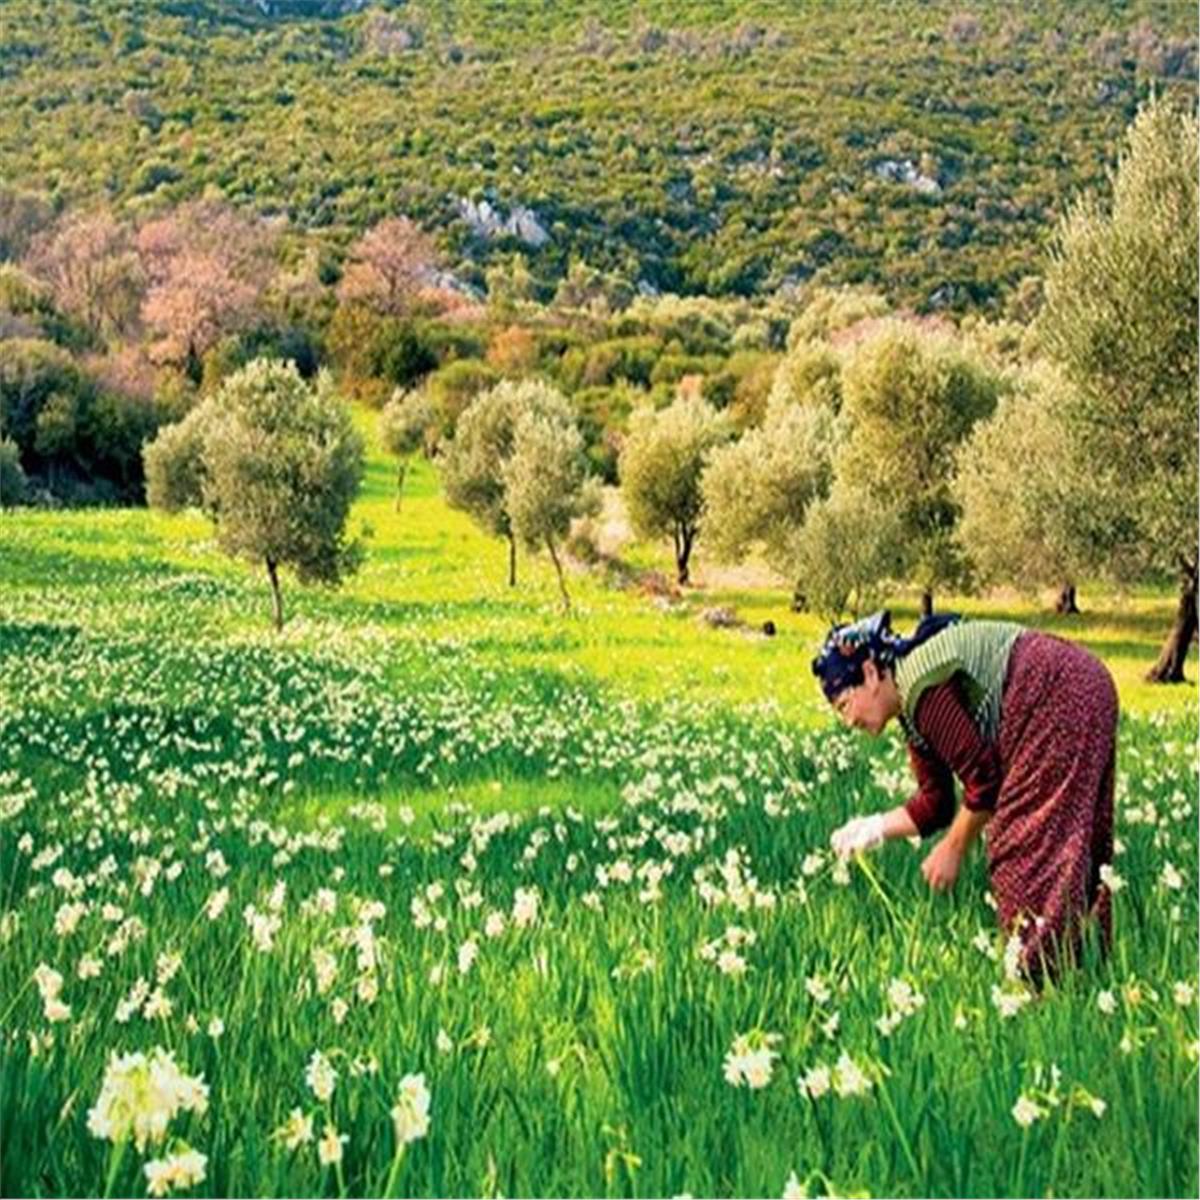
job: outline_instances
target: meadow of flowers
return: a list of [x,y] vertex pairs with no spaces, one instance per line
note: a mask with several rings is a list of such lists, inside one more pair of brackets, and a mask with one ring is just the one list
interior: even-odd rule
[[0,939],[3,1195],[1180,1195],[1197,1191],[1197,766],[1193,714],[1124,717],[1118,799],[1115,950],[1037,998],[1019,981],[994,922],[979,854],[951,897],[931,895],[919,874],[920,852],[900,843],[863,862],[835,862],[828,833],[849,815],[905,794],[908,773],[897,742],[870,745],[823,719],[803,723],[773,707],[627,696],[581,671],[511,664],[450,631],[433,605],[398,632],[382,606],[311,607],[276,638],[255,618],[262,597],[236,575],[46,554],[33,567],[19,539],[0,598]]

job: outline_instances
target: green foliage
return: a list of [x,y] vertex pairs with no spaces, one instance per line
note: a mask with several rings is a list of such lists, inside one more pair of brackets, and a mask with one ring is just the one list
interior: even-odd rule
[[407,457],[425,446],[429,430],[434,421],[435,413],[427,395],[420,391],[397,391],[381,412],[379,419],[380,441],[387,453],[400,457]]
[[585,388],[572,394],[571,401],[584,442],[591,473],[609,485],[618,483],[618,463],[619,449],[630,415],[639,399],[644,399],[644,393],[624,383],[611,387]]
[[712,452],[729,437],[729,424],[699,396],[684,394],[659,412],[644,406],[633,413],[628,434],[620,455],[619,470],[622,493],[633,529],[646,538],[672,536],[679,583],[687,583],[690,552],[699,529],[704,500],[701,485],[702,474]]
[[398,389],[379,415],[379,439],[384,449],[397,458],[396,495],[396,508],[401,505],[404,482],[410,458],[419,449],[431,455],[436,448],[438,435],[436,414],[427,394],[422,391],[403,391]]
[[713,450],[700,482],[704,499],[703,533],[706,546],[721,561],[740,561],[759,548],[764,549],[768,562],[781,572],[791,571],[790,543],[804,522],[810,505],[829,491],[837,426],[831,410],[820,405],[792,405],[773,406],[763,425],[743,435],[738,441]]
[[600,512],[601,494],[595,483],[589,483],[583,438],[564,406],[538,406],[522,413],[514,427],[512,453],[502,467],[505,506],[514,535],[530,552],[545,547],[555,564],[565,609],[571,606],[557,547],[568,535],[573,520]]
[[486,363],[471,359],[463,359],[449,362],[431,374],[424,385],[435,419],[438,439],[450,439],[454,437],[458,421],[465,410],[475,398],[500,382],[500,374]]
[[1095,504],[1097,491],[1090,463],[1078,460],[1063,417],[1071,403],[1069,389],[1058,373],[1045,368],[1025,375],[1011,392],[1001,398],[994,416],[979,422],[958,448],[952,493],[962,512],[956,534],[979,586],[1014,585],[1030,593],[1041,587],[1077,581],[1087,558],[1082,530],[1086,528],[1089,504]]
[[26,191],[3,184],[0,188],[0,262],[19,260],[27,251],[34,237],[51,223],[54,211],[52,203],[45,195],[35,191]]
[[772,407],[794,404],[824,406],[836,414],[840,411],[842,402],[841,359],[827,343],[805,340],[794,343],[775,369],[768,401]]
[[835,465],[836,479],[854,492],[873,497],[884,507],[900,506],[908,573],[928,591],[962,581],[966,567],[953,535],[958,513],[950,488],[954,450],[978,421],[992,414],[1002,387],[1001,377],[966,353],[962,347],[944,336],[928,335],[909,322],[888,321],[852,349],[842,375],[844,437]]
[[796,580],[796,602],[836,623],[848,612],[855,617],[878,606],[889,583],[903,574],[906,550],[902,517],[895,506],[863,491],[837,485],[829,496],[814,501],[802,526],[790,537],[783,556],[789,570],[789,577]]
[[[39,431],[45,411],[74,412],[80,395],[87,392],[87,382],[72,358],[59,347],[38,339],[12,339],[4,343],[0,361],[0,431],[18,446],[23,456],[53,457],[53,450],[48,455],[38,449]],[[60,419],[52,415],[47,422],[56,425]]]
[[602,340],[585,347],[570,349],[563,355],[559,367],[558,374],[567,389],[610,386],[622,382],[644,387],[658,380],[653,377],[659,368],[661,344],[655,338],[643,336]]
[[143,451],[147,503],[152,507],[171,513],[204,505],[207,468],[205,457],[205,441],[217,411],[211,402],[203,402],[178,421],[162,428],[154,439],[145,444]]
[[226,381],[218,393],[202,402],[180,425],[169,427],[145,448],[149,501],[170,511],[197,501],[215,523],[218,546],[230,556],[266,564],[276,595],[276,626],[283,624],[276,571],[279,566],[292,567],[300,581],[336,585],[360,564],[361,545],[346,537],[347,518],[364,471],[364,445],[326,374],[313,385],[303,381],[293,364],[264,359],[253,362]]
[[[517,535],[508,501],[506,471],[517,449],[516,430],[525,417],[564,427],[574,428],[570,407],[564,396],[549,385],[534,381],[503,381],[474,399],[460,417],[453,437],[439,457],[446,503],[467,513],[486,533],[507,538],[514,548]],[[537,537],[544,520],[541,493],[534,491],[532,481],[525,485],[530,466],[526,455],[520,474],[529,504],[528,524]],[[565,476],[576,470],[564,446],[558,446],[564,456],[556,469]],[[549,434],[536,422],[528,426],[536,442]],[[515,560],[510,560],[510,583],[515,582]]]
[[321,366],[323,351],[320,339],[308,328],[299,325],[263,323],[250,330],[224,338],[203,356],[201,390],[205,392],[215,390],[229,377],[257,358],[267,358],[293,363],[303,379],[313,379]]
[[702,395],[717,411],[735,410],[740,423],[753,422],[753,414],[763,415],[776,363],[776,356],[753,350],[743,350],[735,352],[714,371],[706,375],[702,384]]
[[[642,283],[663,292],[769,295],[807,281],[873,286],[898,306],[1000,309],[1023,277],[1064,196],[1098,181],[1112,141],[1150,86],[1191,94],[1195,24],[1186,6],[1139,0],[1118,9],[1106,0],[1041,5],[1019,14],[1020,38],[989,19],[971,42],[948,36],[953,6],[906,0],[869,12],[844,0],[812,8],[753,0],[731,15],[705,0],[651,13],[652,30],[596,0],[546,6],[515,0],[499,21],[491,4],[395,15],[392,33],[380,33],[382,13],[290,6],[287,16],[224,0],[156,0],[139,8],[136,23],[116,5],[64,5],[48,27],[41,0],[7,0],[0,16],[0,62],[9,132],[0,150],[13,236],[5,234],[5,198],[0,195],[0,253],[17,254],[53,199],[86,205],[115,198],[130,213],[209,189],[320,234],[336,256],[376,223],[401,211],[431,234],[446,262],[475,283],[489,275],[498,304],[550,298],[612,310],[624,305]],[[550,239],[537,246],[507,232],[474,232],[453,200],[489,200],[503,221],[521,204],[532,209]],[[886,161],[910,165],[935,183],[936,193],[879,173]],[[603,29],[603,53],[582,46],[589,19]]]
[[793,351],[810,342],[827,342],[835,334],[869,318],[882,317],[889,312],[888,300],[876,290],[862,286],[838,288],[819,286],[810,289],[804,299],[802,312],[791,324],[787,337],[788,349]]
[[1085,547],[1091,564],[1121,579],[1135,578],[1149,570],[1168,571],[1179,553],[1195,562],[1197,501],[1197,327],[1198,127],[1193,107],[1184,112],[1163,99],[1144,108],[1130,129],[1118,169],[1111,177],[1111,202],[1092,196],[1080,201],[1060,225],[1045,285],[1045,303],[1037,325],[1045,350],[1062,368],[1073,387],[1064,412],[1073,443],[1092,466],[1103,500]]
[[421,328],[412,320],[377,314],[362,304],[340,305],[330,323],[328,342],[331,358],[350,388],[364,400],[376,407],[381,407],[396,386],[407,387],[438,367],[438,356]]
[[10,508],[24,503],[28,493],[28,481],[21,464],[19,450],[15,442],[6,437],[0,437],[0,508]]
[[84,365],[57,346],[38,339],[13,339],[0,343],[0,433],[15,444],[32,483],[62,501],[73,503],[137,502],[142,492],[141,445],[166,423],[177,419],[182,412],[181,399],[168,390],[156,390],[151,380],[124,376],[121,362],[90,358]]

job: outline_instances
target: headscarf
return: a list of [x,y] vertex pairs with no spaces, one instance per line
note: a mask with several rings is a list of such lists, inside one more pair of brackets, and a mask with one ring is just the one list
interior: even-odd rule
[[957,614],[932,614],[922,617],[911,637],[905,638],[891,630],[891,611],[884,609],[856,621],[831,628],[818,654],[812,661],[812,673],[819,678],[826,698],[832,702],[841,691],[864,682],[863,665],[869,658],[882,668],[892,668],[897,660],[938,632],[962,618]]

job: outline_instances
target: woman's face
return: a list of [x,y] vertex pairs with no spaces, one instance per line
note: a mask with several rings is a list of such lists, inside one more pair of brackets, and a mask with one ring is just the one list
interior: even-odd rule
[[864,680],[861,684],[843,689],[832,701],[834,709],[845,724],[873,735],[878,735],[892,718],[899,713],[900,706],[899,697],[892,674],[888,671],[880,671],[872,660],[868,660],[863,665]]

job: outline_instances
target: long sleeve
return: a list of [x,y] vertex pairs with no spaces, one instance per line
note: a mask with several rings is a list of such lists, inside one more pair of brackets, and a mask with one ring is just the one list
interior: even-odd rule
[[953,680],[928,688],[919,699],[914,716],[914,727],[938,761],[955,774],[963,785],[962,801],[965,807],[974,811],[994,809],[1002,777],[1000,760],[995,746],[983,737],[965,704],[960,684]]
[[955,810],[955,793],[953,775],[945,764],[910,741],[908,745],[909,760],[919,789],[904,806],[923,838],[949,825]]

